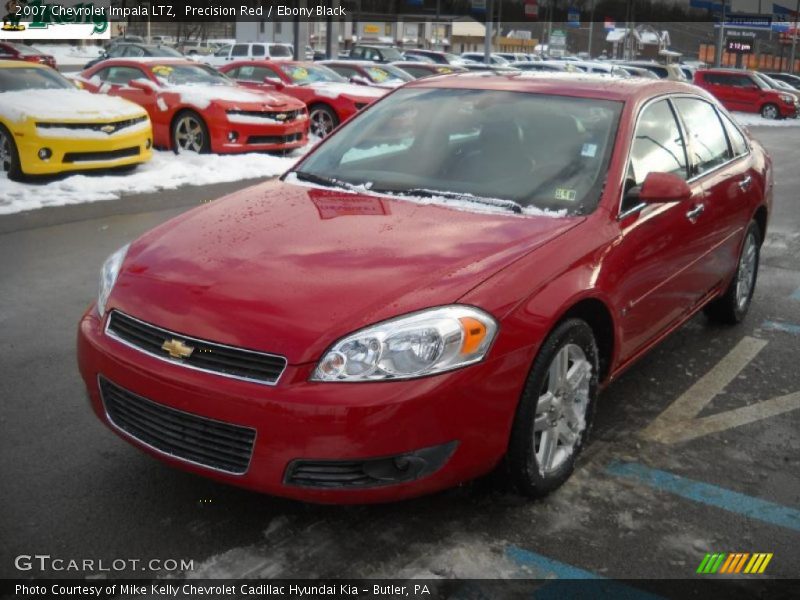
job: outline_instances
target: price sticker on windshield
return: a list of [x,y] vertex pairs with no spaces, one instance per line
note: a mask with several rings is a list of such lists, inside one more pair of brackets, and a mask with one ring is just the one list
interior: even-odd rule
[[150,68],[154,75],[161,77],[168,77],[173,72],[173,68],[166,65],[157,65]]
[[555,199],[560,201],[573,202],[576,200],[577,196],[576,190],[572,189],[562,188],[556,188],[555,193]]

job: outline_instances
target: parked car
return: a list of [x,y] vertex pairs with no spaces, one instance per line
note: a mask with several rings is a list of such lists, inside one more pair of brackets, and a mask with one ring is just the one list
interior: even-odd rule
[[476,63],[472,62],[470,63],[466,63],[462,66],[469,71],[482,72],[492,72],[496,74],[502,74],[519,73],[520,70],[508,64],[503,65],[499,64],[494,64]]
[[528,62],[528,55],[524,53],[510,52],[500,52],[496,54],[511,63],[514,62]]
[[677,81],[691,81],[685,74],[680,65],[674,64],[663,64],[652,61],[620,61],[618,64],[622,66],[627,66],[643,68],[649,70],[662,79],[667,79]]
[[[480,63],[485,63],[485,57],[483,52],[465,52],[461,54],[462,58]],[[490,55],[490,63],[494,65],[503,66],[507,66],[510,62],[495,52]]]
[[107,50],[116,44],[123,43],[146,44],[146,40],[141,36],[131,34],[129,35],[118,36],[110,39],[105,46]]
[[115,252],[103,265],[99,297],[80,320],[77,359],[95,416],[126,441],[171,465],[223,482],[305,501],[348,503],[391,501],[441,490],[490,472],[501,463],[518,491],[542,497],[566,481],[588,437],[598,394],[657,343],[704,308],[709,317],[731,324],[743,320],[750,306],[771,205],[773,178],[770,156],[709,95],[693,86],[666,81],[618,80],[611,87],[590,75],[573,78],[448,77],[420,79],[384,97],[329,136],[284,176],[188,211]]
[[513,62],[508,65],[514,68],[525,71],[550,72],[563,72],[567,70],[565,66],[562,64],[550,61],[538,61],[534,62],[530,61],[522,61],[518,62]]
[[330,69],[317,63],[285,61],[276,62],[266,61],[239,61],[221,67],[220,71],[245,87],[269,91],[276,90],[302,101],[308,108],[310,123],[310,133],[321,138],[327,136],[340,124],[384,95],[386,91],[379,88],[353,84]]
[[396,47],[392,46],[372,45],[358,44],[353,47],[347,55],[347,59],[359,61],[367,61],[379,63],[386,63],[399,61],[403,60],[403,53]]
[[219,44],[206,40],[201,40],[194,39],[190,40],[184,40],[179,43],[176,48],[178,51],[187,56],[206,56],[215,53],[220,48]]
[[798,108],[795,97],[788,93],[771,89],[763,82],[748,71],[733,69],[700,69],[695,74],[695,84],[711,93],[729,110],[756,113],[760,113],[764,118],[771,119],[794,117],[798,116]]
[[152,59],[142,60],[111,59],[82,72],[79,80],[93,92],[125,98],[145,107],[153,123],[154,145],[179,152],[215,153],[236,153],[256,151],[287,151],[304,145],[307,140],[308,122],[306,106],[299,100],[275,91],[270,93],[244,89],[211,67],[185,59]]
[[379,64],[367,61],[345,60],[334,60],[330,61],[322,61],[318,63],[328,67],[351,82],[366,85],[379,87],[387,89],[392,89],[414,79],[411,75],[393,65],[383,63]]
[[425,62],[429,61],[436,64],[461,66],[466,61],[461,57],[452,53],[440,51],[421,49],[408,49],[403,52],[405,60],[413,62]]
[[183,55],[172,47],[164,45],[154,45],[127,43],[118,43],[105,50],[103,54],[85,64],[84,69],[87,69],[105,60],[123,58],[129,59],[158,57],[169,58],[183,58]]
[[0,40],[0,60],[11,60],[22,61],[41,64],[48,66],[54,69],[57,68],[56,60],[53,56],[42,52],[34,47],[23,44]]
[[76,171],[129,167],[145,162],[151,158],[152,132],[147,113],[137,105],[119,98],[98,97],[77,88],[73,83],[51,68],[35,63],[20,61],[0,61],[0,170],[13,180],[28,175],[46,175]]
[[800,76],[792,74],[787,73],[773,72],[766,73],[773,79],[784,82],[791,86],[796,90],[800,90]]
[[628,78],[632,76],[624,67],[624,66],[606,62],[576,61],[571,61],[567,63],[571,66],[579,68],[588,73],[601,74],[624,78]]
[[216,50],[213,54],[199,57],[200,62],[213,66],[221,66],[230,62],[242,60],[293,60],[293,49],[291,45],[282,43],[236,43],[238,44],[225,45]]
[[404,62],[390,63],[394,66],[409,74],[412,78],[417,79],[424,77],[469,71],[464,66],[460,66],[453,64],[446,64],[404,61]]
[[800,92],[792,87],[788,84],[782,81],[774,79],[763,73],[756,71],[752,71],[751,74],[770,89],[792,95],[795,99],[795,104],[800,108]]

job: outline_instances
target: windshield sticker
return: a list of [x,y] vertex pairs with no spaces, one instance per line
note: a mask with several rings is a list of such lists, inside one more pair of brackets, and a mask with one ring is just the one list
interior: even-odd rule
[[390,75],[387,71],[377,68],[369,68],[368,71],[372,77],[375,82],[383,82],[389,79]]
[[173,68],[169,66],[165,65],[156,65],[151,68],[152,73],[159,77],[169,77],[172,72],[173,72]]
[[597,150],[597,144],[585,143],[582,148],[581,156],[591,158],[595,157]]
[[555,193],[555,199],[561,201],[573,202],[576,200],[577,196],[576,190],[572,189],[562,188],[556,188]]
[[297,67],[293,69],[292,68],[291,77],[296,80],[300,80],[307,79],[309,75],[308,70],[303,67]]

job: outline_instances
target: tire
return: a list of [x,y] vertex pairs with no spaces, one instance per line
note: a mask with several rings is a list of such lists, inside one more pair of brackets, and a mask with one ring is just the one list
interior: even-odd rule
[[0,173],[5,173],[10,180],[18,180],[22,179],[23,174],[16,144],[10,131],[2,125],[0,125]]
[[760,257],[761,237],[760,230],[756,221],[751,221],[747,229],[738,260],[736,273],[724,294],[707,305],[703,311],[710,320],[726,324],[736,324],[741,322],[745,317],[749,309],[756,286]]
[[310,107],[309,112],[309,120],[310,122],[309,133],[318,137],[323,138],[330,134],[339,124],[339,119],[336,113],[328,106],[324,104],[315,104]]
[[780,118],[780,113],[778,108],[775,104],[769,103],[762,106],[761,111],[761,116],[766,119],[775,120]]
[[[512,429],[506,460],[507,472],[513,486],[521,494],[535,498],[545,496],[562,485],[572,473],[575,463],[590,430],[598,391],[599,362],[597,345],[591,328],[584,320],[570,319],[558,325],[545,340],[533,364],[520,400]],[[553,375],[558,368],[561,364],[562,380],[555,381]],[[570,374],[577,384],[570,386],[562,374]],[[544,402],[550,406],[545,411]]]
[[200,154],[205,154],[210,152],[210,138],[207,126],[200,115],[193,111],[186,110],[181,112],[174,118],[171,129],[171,140],[173,151],[177,154],[184,152],[194,152]]

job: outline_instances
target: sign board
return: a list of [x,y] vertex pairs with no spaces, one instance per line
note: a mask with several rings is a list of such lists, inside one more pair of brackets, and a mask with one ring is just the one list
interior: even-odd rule
[[608,17],[606,17],[604,21],[604,30],[607,31],[611,31],[615,29],[616,27],[616,22],[612,19]]
[[472,12],[486,12],[486,0],[471,0],[471,4]]
[[538,0],[525,0],[524,5],[524,14],[526,19],[538,19]]
[[382,25],[373,23],[367,23],[363,25],[363,34],[383,34],[384,28]]
[[[751,29],[758,30],[768,31],[772,29],[772,17],[759,14],[726,14],[724,24],[725,28]],[[720,23],[716,22],[714,26],[718,28]]]
[[754,40],[750,37],[736,37],[726,36],[725,41],[725,51],[734,54],[753,54]]
[[574,7],[570,7],[568,10],[568,19],[567,26],[573,28],[580,28],[580,12],[578,8]]
[[553,57],[563,57],[566,53],[566,32],[562,30],[554,30],[550,33],[549,42],[549,55]]

